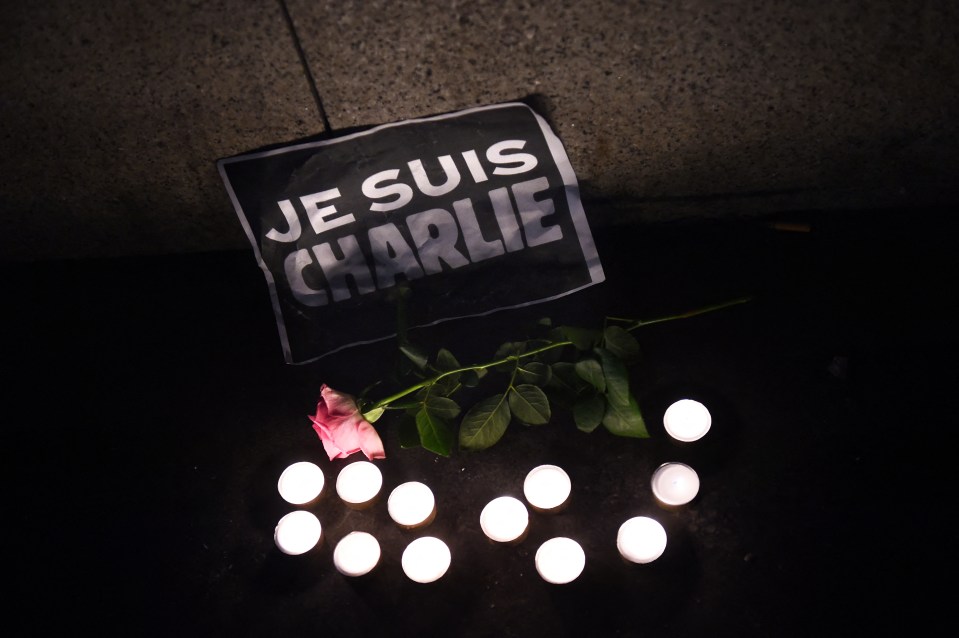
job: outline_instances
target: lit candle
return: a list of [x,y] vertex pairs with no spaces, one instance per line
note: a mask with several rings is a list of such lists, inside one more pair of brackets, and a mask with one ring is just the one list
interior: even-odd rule
[[435,514],[435,501],[434,496],[430,488],[421,482],[411,481],[397,486],[391,493],[388,500],[388,512],[391,518],[399,525],[408,528],[419,527],[431,522]]
[[683,399],[671,404],[664,414],[663,420],[665,428],[668,434],[675,439],[682,442],[691,442],[700,439],[709,431],[711,424],[711,416],[707,408],[700,402],[689,399]]
[[524,495],[532,507],[540,511],[554,511],[560,509],[568,500],[571,490],[571,480],[565,471],[556,465],[540,465],[529,472],[524,481]]
[[404,572],[412,581],[420,583],[431,583],[442,577],[447,571],[451,563],[451,554],[447,545],[441,540],[434,537],[426,536],[414,540],[407,546],[402,555],[401,564]]
[[288,513],[280,519],[275,529],[274,538],[276,546],[284,553],[290,555],[298,555],[307,552],[317,544],[321,536],[322,530],[320,522],[313,513],[303,510],[299,510]]
[[555,537],[543,543],[536,552],[535,559],[535,567],[540,576],[547,582],[554,584],[566,584],[576,579],[582,572],[585,566],[585,554],[580,544],[570,538],[562,537]]
[[337,494],[348,506],[361,507],[368,505],[378,494],[382,485],[382,473],[375,465],[367,461],[357,461],[345,466],[340,472],[337,478],[336,485]]
[[510,496],[501,496],[490,501],[483,509],[480,516],[480,525],[485,535],[493,541],[507,543],[519,540],[527,530],[529,517],[526,506],[519,500]]
[[365,532],[354,531],[348,534],[337,543],[333,556],[335,568],[342,574],[355,577],[367,574],[378,564],[381,554],[380,546],[375,537]]
[[278,490],[282,498],[291,504],[298,505],[306,504],[319,496],[325,486],[325,478],[321,469],[313,463],[304,461],[291,464],[281,474],[278,481]]
[[682,463],[671,462],[663,464],[656,469],[651,480],[652,491],[657,500],[664,505],[671,506],[683,505],[694,499],[699,492],[700,480],[698,475],[691,467]]
[[659,522],[649,517],[640,516],[629,519],[620,526],[617,536],[617,548],[622,556],[627,560],[636,563],[644,564],[654,561],[662,555],[667,543],[667,536],[664,528]]

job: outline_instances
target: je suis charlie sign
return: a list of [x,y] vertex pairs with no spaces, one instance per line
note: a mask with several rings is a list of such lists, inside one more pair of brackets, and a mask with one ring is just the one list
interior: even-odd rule
[[220,174],[268,284],[287,363],[305,363],[349,346],[391,338],[396,332],[395,296],[399,287],[408,288],[414,302],[409,307],[411,326],[422,326],[551,300],[603,281],[604,275],[580,199],[576,177],[561,142],[543,118],[522,103],[508,103],[384,125],[333,139],[291,145],[218,160]]

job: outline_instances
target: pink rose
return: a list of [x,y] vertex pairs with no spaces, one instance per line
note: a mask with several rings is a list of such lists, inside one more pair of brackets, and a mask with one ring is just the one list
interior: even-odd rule
[[363,418],[353,397],[330,388],[324,384],[321,388],[321,396],[317,406],[316,415],[310,417],[314,429],[321,440],[330,459],[344,458],[361,450],[370,459],[386,458],[382,442],[374,427]]

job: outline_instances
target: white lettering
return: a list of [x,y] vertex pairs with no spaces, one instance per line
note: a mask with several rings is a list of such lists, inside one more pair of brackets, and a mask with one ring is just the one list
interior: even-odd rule
[[562,239],[563,235],[562,229],[559,225],[543,226],[543,218],[555,213],[555,206],[552,199],[547,197],[537,201],[535,195],[547,190],[549,186],[546,176],[515,184],[511,187],[517,206],[528,246],[533,247]]
[[496,175],[514,175],[530,171],[537,166],[538,160],[534,155],[526,153],[519,153],[503,154],[504,150],[525,148],[526,140],[505,140],[494,144],[487,150],[486,157],[491,163],[499,165],[519,164],[518,166],[508,167],[498,166],[492,171]]
[[350,298],[351,294],[347,280],[348,276],[352,278],[356,285],[359,294],[368,294],[376,291],[370,271],[356,238],[351,234],[338,239],[338,245],[344,256],[341,260],[335,256],[329,242],[313,247],[313,251],[317,259],[331,289],[334,301],[341,301]]
[[412,249],[401,234],[395,224],[389,223],[370,229],[368,235],[375,268],[377,285],[381,289],[395,286],[397,275],[403,274],[409,281],[424,276],[423,268],[419,265]]
[[284,271],[294,297],[298,302],[311,307],[322,306],[328,303],[327,291],[312,288],[305,282],[302,271],[313,263],[309,251],[304,248],[291,253],[284,260]]
[[489,196],[497,223],[502,234],[505,247],[509,253],[524,249],[523,239],[517,221],[515,212],[506,187],[501,187],[489,192]]
[[340,197],[340,192],[336,187],[322,192],[302,196],[300,200],[306,211],[309,220],[314,231],[318,235],[335,228],[355,221],[353,214],[345,214],[337,217],[330,218],[338,212],[334,205],[322,207],[318,207],[319,203],[335,199]]
[[487,181],[488,177],[485,172],[479,160],[475,150],[468,150],[461,153],[466,163],[474,182],[478,184]]
[[438,156],[438,160],[446,175],[446,181],[439,185],[435,186],[431,184],[422,163],[419,159],[407,162],[417,186],[422,193],[429,196],[439,196],[448,193],[459,185],[461,178],[459,171],[450,155]]
[[385,186],[379,186],[380,183],[389,180],[396,180],[400,173],[399,169],[391,169],[376,173],[365,180],[362,185],[362,191],[365,196],[371,199],[376,199],[395,196],[394,200],[381,203],[375,202],[370,205],[370,211],[383,212],[399,209],[409,203],[413,197],[413,191],[411,187],[401,182]]
[[454,247],[459,235],[456,223],[451,213],[443,209],[431,209],[408,216],[406,221],[423,268],[426,274],[434,274],[442,272],[441,260],[451,268],[457,268],[470,264],[469,260]]
[[290,200],[277,201],[289,229],[285,234],[274,229],[269,230],[265,237],[274,241],[287,243],[297,241],[301,234],[301,228],[300,221],[294,208]]
[[473,263],[504,254],[503,242],[498,239],[490,241],[485,240],[470,199],[462,199],[453,203],[454,210],[462,232],[469,256]]

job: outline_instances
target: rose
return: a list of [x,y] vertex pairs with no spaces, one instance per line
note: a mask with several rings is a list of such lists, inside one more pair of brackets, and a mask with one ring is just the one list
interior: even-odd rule
[[[583,432],[595,431],[601,425],[613,435],[640,438],[649,437],[640,407],[631,390],[627,366],[636,360],[640,347],[632,332],[642,327],[674,320],[686,319],[751,301],[747,296],[681,313],[644,320],[606,316],[601,329],[588,329],[565,326],[553,327],[548,318],[537,323],[548,333],[525,341],[504,343],[489,361],[462,366],[449,350],[441,347],[433,357],[407,341],[399,349],[409,360],[401,376],[411,375],[418,381],[379,400],[356,398],[323,385],[313,425],[331,460],[363,451],[369,459],[385,458],[382,441],[370,422],[376,422],[389,409],[404,411],[400,437],[404,447],[419,446],[448,458],[456,445],[465,450],[483,450],[497,443],[513,420],[530,426],[548,423],[552,417],[551,395],[576,399],[572,406],[574,425]],[[487,377],[499,378],[495,394],[482,398],[465,411],[453,397],[461,388],[475,388]]]
[[369,460],[385,458],[385,451],[381,440],[377,432],[369,422],[362,416],[354,398],[350,395],[336,391],[324,384],[321,388],[321,396],[317,406],[315,416],[310,417],[314,429],[321,440],[330,460],[346,457],[361,450]]

